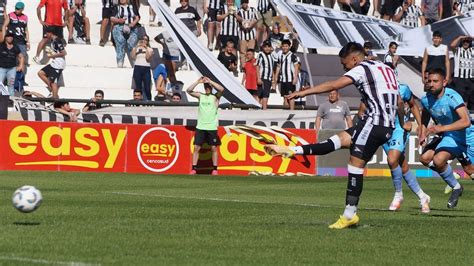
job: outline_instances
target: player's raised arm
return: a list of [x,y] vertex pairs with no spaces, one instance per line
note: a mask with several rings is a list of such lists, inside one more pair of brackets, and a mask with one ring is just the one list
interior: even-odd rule
[[186,91],[190,96],[194,97],[199,99],[200,97],[200,93],[194,91],[195,88],[198,84],[203,83],[203,78],[199,78],[199,79],[189,86]]

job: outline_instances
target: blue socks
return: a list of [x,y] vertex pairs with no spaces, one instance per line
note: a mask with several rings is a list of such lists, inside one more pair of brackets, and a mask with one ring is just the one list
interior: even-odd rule
[[448,185],[452,188],[459,184],[457,180],[456,180],[454,176],[453,171],[450,165],[448,163],[446,170],[440,173],[439,174]]
[[421,189],[414,174],[409,169],[409,171],[404,174],[403,173],[403,178],[404,178],[409,188],[416,194],[421,190]]
[[391,171],[392,179],[394,187],[396,192],[398,192],[402,191],[402,179],[403,175],[402,170],[400,166],[396,166],[398,167],[392,170]]

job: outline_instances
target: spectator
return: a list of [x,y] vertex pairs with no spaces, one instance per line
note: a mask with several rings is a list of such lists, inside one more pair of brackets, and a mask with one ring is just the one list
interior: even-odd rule
[[[296,85],[296,91],[302,91],[310,88],[310,84],[309,73],[305,70],[301,68],[301,64],[299,61],[300,72],[299,70],[298,78],[298,82]],[[305,96],[303,97],[299,97],[299,98],[295,100],[295,106],[300,106],[304,107],[306,103],[306,98]]]
[[454,13],[457,15],[463,15],[469,12],[470,11],[474,10],[474,1],[472,0],[458,0],[454,5],[453,10],[454,8]]
[[75,40],[73,39],[74,23],[81,23],[83,26],[86,44],[91,45],[90,36],[90,22],[85,10],[85,2],[82,0],[70,0],[69,3],[68,19],[67,23],[68,31],[68,43],[71,44],[75,43]]
[[63,41],[56,34],[55,28],[49,27],[46,30],[47,38],[51,41],[51,45],[47,55],[53,61],[38,72],[38,75],[42,81],[46,84],[51,96],[54,98],[59,98],[58,93],[59,88],[57,82],[60,76],[66,65],[65,57],[67,53],[66,52]]
[[472,44],[473,37],[467,36],[459,36],[451,42],[450,47],[454,54],[454,79],[453,77],[454,88],[463,98],[469,110],[474,110],[474,67],[473,63],[474,55],[474,48]]
[[182,98],[180,93],[176,92],[174,93],[173,94],[171,100],[171,102],[177,103],[181,102]]
[[102,100],[104,100],[104,92],[101,90],[96,90],[93,98],[92,97],[90,102],[89,102],[83,107],[82,112],[86,112],[95,110],[107,107],[110,107],[110,105],[104,104],[101,103]]
[[157,91],[157,96],[155,97],[155,101],[164,101],[167,95],[167,91],[166,89],[168,73],[166,68],[164,64],[159,64],[153,71],[153,76],[155,83],[155,87]]
[[80,110],[76,109],[70,107],[69,102],[63,101],[56,101],[54,104],[54,109],[58,112],[67,116],[71,122],[77,122],[77,117],[80,113]]
[[381,14],[383,19],[386,20],[392,20],[398,7],[402,6],[403,0],[384,0],[386,1],[382,1]]
[[347,12],[354,12],[352,13],[367,15],[370,7],[370,1],[368,0],[337,0],[341,10]]
[[[132,97],[131,101],[143,101],[143,98],[142,91],[138,89],[134,89],[136,90],[133,90],[133,99]],[[127,107],[134,106],[134,107],[141,106],[141,104],[126,104]]]
[[179,48],[172,38],[168,31],[164,31],[155,37],[155,41],[161,44],[163,48],[163,57],[167,72],[167,75],[171,83],[174,84],[177,82],[175,73],[177,69],[177,63],[180,59],[180,52]]
[[211,52],[214,48],[214,38],[216,42],[216,46],[221,46],[219,45],[218,44],[218,38],[220,26],[217,16],[221,7],[221,1],[219,0],[205,0],[204,5],[204,13],[206,13],[208,17],[208,26],[207,31],[208,43],[207,47]]
[[257,71],[257,63],[255,57],[255,53],[253,49],[248,49],[246,53],[246,61],[243,66],[243,70],[242,85],[244,85],[248,92],[254,97],[257,102],[261,101],[260,100],[257,94],[257,80],[258,76]]
[[24,58],[23,70],[22,71],[25,75],[27,70],[28,60],[28,55],[27,51],[29,51],[30,47],[29,37],[28,22],[28,18],[23,12],[25,5],[23,2],[17,2],[15,6],[15,11],[10,13],[5,17],[5,21],[3,27],[2,32],[5,33],[8,31],[14,33],[14,44],[16,44],[20,50]]
[[[7,0],[0,0],[0,37],[4,37],[3,36],[4,33],[2,33],[3,29],[3,26],[4,20],[6,16],[6,12]],[[4,39],[0,40],[0,41],[4,41],[2,40]]]
[[332,90],[334,91],[329,92],[328,101],[321,104],[317,112],[317,116],[315,122],[315,130],[324,129],[344,129],[352,127],[352,121],[349,107],[345,101],[339,101],[339,94],[337,90]]
[[217,59],[231,72],[237,74],[237,58],[235,54],[234,43],[234,42],[230,40],[226,42],[225,50],[221,52],[220,52]]
[[[64,41],[63,27],[66,23],[65,19],[67,15],[68,7],[67,1],[61,0],[41,0],[37,8],[37,16],[39,21],[43,27],[43,36],[42,40],[38,44],[38,45],[35,57],[33,59],[36,63],[40,64],[40,54],[45,47],[47,43],[50,39],[48,36],[47,29],[53,31],[55,36],[57,36],[60,40]],[[44,6],[46,10],[45,13],[45,18],[46,19],[42,20],[41,15],[41,10]],[[62,10],[64,10],[64,14],[63,16]]]
[[426,25],[425,24],[425,19],[424,15],[421,11],[421,8],[413,3],[413,0],[407,0],[405,1],[404,1],[402,6],[398,7],[393,18],[393,20],[402,24],[403,25],[411,27],[418,27],[419,25],[419,20],[422,26]]
[[278,54],[281,49],[282,41],[285,40],[285,36],[284,34],[280,32],[280,24],[278,23],[274,23],[272,27],[272,31],[269,36],[268,41],[270,41],[271,44],[274,52],[276,54]]
[[239,41],[239,24],[236,17],[236,8],[233,0],[226,0],[225,4],[221,5],[218,13],[217,20],[221,22],[220,40],[221,44],[221,48],[226,48],[228,40],[234,42],[234,47],[238,49]]
[[299,66],[299,59],[295,54],[290,51],[291,42],[288,40],[283,40],[282,45],[282,53],[278,56],[277,61],[275,74],[273,80],[273,87],[276,87],[276,83],[279,82],[280,84],[280,93],[283,98],[283,102],[284,106],[289,106],[290,110],[294,110],[295,103],[294,99],[287,100],[286,96],[296,91],[296,83],[298,82]]
[[[205,142],[211,146],[212,160],[213,166],[212,175],[218,175],[217,168],[218,153],[217,146],[221,144],[217,131],[218,121],[218,114],[217,116],[219,102],[224,90],[222,86],[206,77],[202,77],[195,82],[187,89],[187,93],[191,96],[197,98],[199,102],[199,109],[196,130],[194,141],[194,149],[192,161],[192,170],[190,174],[196,174],[197,170],[197,165],[199,157],[199,154],[201,147]],[[200,83],[204,84],[205,93],[195,92],[194,89]],[[213,88],[217,90],[217,94],[212,94]]]
[[200,16],[195,8],[189,5],[189,0],[180,0],[181,6],[181,7],[176,8],[175,13],[188,28],[198,37],[201,35],[202,27],[201,17]]
[[257,65],[258,81],[257,95],[260,100],[260,104],[262,105],[262,109],[267,109],[268,100],[272,89],[272,82],[274,74],[274,70],[275,60],[272,54],[272,47],[270,41],[264,41],[262,48],[262,52],[258,55]]
[[443,5],[442,0],[422,0],[421,2],[422,12],[424,15],[426,20],[426,24],[431,24],[441,19],[443,12]]
[[273,7],[270,0],[258,0],[257,6],[257,10],[259,13],[257,25],[257,47],[261,47],[264,41],[268,39],[270,32],[270,28],[273,24]]
[[126,0],[120,0],[119,5],[116,9],[116,13],[114,17],[111,17],[111,20],[114,25],[112,32],[115,43],[116,49],[116,54],[117,66],[122,69],[124,62],[125,54],[129,56],[130,63],[133,67],[134,63],[131,57],[131,52],[133,48],[137,45],[138,39],[137,24],[140,18],[137,11],[132,4],[128,4]]
[[105,46],[106,42],[107,42],[108,38],[106,31],[109,26],[112,27],[111,19],[114,15],[115,12],[117,8],[114,0],[102,0],[102,19],[100,29],[100,40],[99,45],[101,46]]
[[370,41],[366,41],[363,46],[364,50],[364,52],[366,60],[376,60],[378,59],[377,55],[374,54],[372,50],[373,48],[373,46],[371,42]]
[[14,96],[14,83],[17,70],[18,71],[22,72],[24,61],[24,59],[18,46],[14,44],[14,36],[13,32],[7,31],[5,34],[4,42],[0,43],[0,84],[3,84],[6,78],[7,82],[6,82],[10,95]]
[[[446,79],[449,83],[451,79],[450,64],[448,53],[448,49],[446,45],[442,44],[442,37],[440,31],[434,31],[432,36],[432,40],[433,44],[426,48],[425,47],[424,54],[422,64],[422,77],[425,78],[425,72],[429,72],[432,69],[436,69],[438,68],[443,70],[446,74]],[[423,84],[425,81],[423,78]]]
[[249,0],[241,0],[241,6],[236,17],[238,22],[240,23],[240,36],[239,34],[240,41],[239,45],[240,57],[240,65],[242,69],[245,63],[246,57],[245,59],[247,49],[255,49],[256,41],[256,34],[257,14],[257,10],[254,8],[249,6]]
[[398,46],[399,45],[395,42],[390,42],[388,52],[385,54],[383,62],[387,65],[391,67],[394,71],[394,73],[398,76],[397,66],[399,61],[399,57],[396,53]]
[[149,38],[146,34],[132,50],[131,55],[135,61],[133,73],[133,79],[135,83],[137,89],[142,90],[145,100],[151,100],[151,73],[150,62],[153,56],[153,49],[150,48],[149,43]]
[[442,0],[443,10],[442,16],[441,19],[449,18],[449,17],[453,16],[454,12],[454,0]]

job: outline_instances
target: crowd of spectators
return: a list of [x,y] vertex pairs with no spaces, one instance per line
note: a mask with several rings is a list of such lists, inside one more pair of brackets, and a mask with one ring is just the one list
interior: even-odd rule
[[[256,0],[256,6],[252,6],[248,0],[180,0],[179,5],[174,12],[198,38],[204,32],[207,37],[207,48],[211,51],[218,50],[218,60],[231,72],[236,76],[243,75],[242,84],[266,110],[270,93],[278,90],[282,97],[284,105],[292,109],[298,104],[292,100],[288,101],[284,96],[301,89],[307,88],[309,84],[306,71],[301,68],[301,62],[295,52],[298,48],[297,34],[286,21],[276,17],[277,13],[270,0]],[[164,31],[153,39],[162,46],[163,64],[152,65],[153,51],[150,46],[150,39],[141,23],[140,11],[140,0],[102,0],[102,15],[99,46],[105,46],[109,40],[108,28],[111,28],[111,40],[115,48],[117,67],[124,67],[125,55],[133,68],[134,89],[141,91],[142,100],[172,100],[176,91],[169,88],[180,88],[183,84],[175,77],[178,66],[183,64],[184,59],[178,47],[168,32]],[[41,0],[37,7],[38,22],[43,25],[43,39],[39,42],[33,60],[41,65],[44,60],[40,57],[43,50],[51,63],[40,70],[38,74],[48,88],[51,97],[58,98],[58,81],[65,66],[66,44],[80,43],[81,38],[85,44],[90,44],[90,23],[86,13],[86,0]],[[421,0],[421,6],[417,6],[413,0],[323,0],[301,0],[300,2],[332,8],[337,4],[341,10],[388,19],[412,27],[419,27],[453,15],[461,15],[474,8],[473,0]],[[12,12],[6,11],[6,0],[0,0],[1,43],[0,48],[7,56],[0,59],[0,78],[7,83],[10,93],[14,94],[17,80],[23,78],[23,83],[19,82],[22,88],[27,69],[30,44],[27,15],[23,14],[25,2],[18,2]],[[454,72],[453,82],[467,99],[474,98],[470,93],[473,71],[465,70],[472,66],[472,60],[467,60],[468,54],[472,57],[472,41],[467,45],[469,36],[459,37],[448,48],[444,45],[439,45],[441,37],[433,36],[433,45],[426,49],[423,64],[422,72],[427,72],[431,61],[440,62],[432,54],[447,54],[450,47],[455,55],[455,69],[451,68],[447,56],[444,70]],[[399,59],[396,54],[397,44],[391,42],[389,50],[382,61],[396,68]],[[370,42],[364,45],[368,59],[374,60],[378,57],[372,53]],[[154,12],[150,7],[150,24],[154,23],[156,19]],[[64,26],[67,26],[68,37],[66,42],[63,31]],[[280,31],[283,25],[291,33],[285,34]],[[152,96],[152,83],[155,83],[156,97]],[[368,14],[370,5],[373,5],[373,14]],[[44,7],[46,12],[43,18],[41,12]]]

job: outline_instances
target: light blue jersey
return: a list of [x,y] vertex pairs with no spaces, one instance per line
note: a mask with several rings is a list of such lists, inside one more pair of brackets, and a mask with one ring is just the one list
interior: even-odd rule
[[474,163],[474,120],[471,120],[471,125],[470,127],[466,129],[466,138],[467,150],[467,154],[472,164],[473,161]]
[[[395,130],[393,131],[392,136],[389,141],[386,142],[383,146],[384,151],[388,154],[388,150],[397,150],[403,153],[409,136],[409,132],[406,132],[401,126],[399,122],[398,116],[397,114],[395,124]],[[401,98],[404,103],[410,101],[413,95],[408,85],[404,84],[399,84],[399,93]],[[409,118],[409,113],[407,113],[404,118],[404,122],[407,122]]]
[[[436,123],[440,125],[447,125],[451,124],[460,119],[456,111],[459,107],[464,105],[464,102],[461,96],[454,90],[449,88],[445,88],[444,93],[442,97],[438,99],[430,93],[428,93],[421,99],[421,103],[425,109],[429,112]],[[465,146],[466,140],[466,129],[461,129],[463,130],[444,132],[442,137],[448,137],[452,138],[455,142]]]

